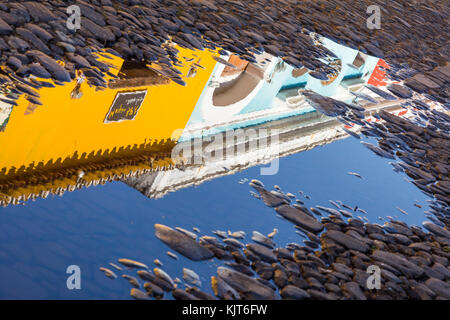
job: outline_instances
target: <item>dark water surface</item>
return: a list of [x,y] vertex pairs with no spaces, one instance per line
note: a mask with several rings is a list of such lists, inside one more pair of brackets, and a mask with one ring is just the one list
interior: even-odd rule
[[[351,206],[357,205],[367,211],[367,215],[358,212],[354,215],[366,216],[372,222],[385,223],[377,217],[395,216],[409,224],[419,225],[425,220],[423,212],[427,210],[426,197],[413,185],[404,180],[405,175],[394,172],[386,159],[379,158],[355,139],[349,138],[280,159],[280,171],[274,176],[259,176],[259,167],[251,168],[237,174],[221,177],[194,187],[183,189],[157,200],[147,198],[137,191],[120,182],[80,190],[57,197],[27,202],[24,206],[12,206],[0,209],[0,299],[129,299],[130,284],[124,279],[108,279],[97,269],[102,266],[112,268],[107,264],[121,258],[136,259],[154,268],[153,260],[158,257],[164,264],[163,269],[173,277],[182,278],[182,268],[186,267],[195,271],[202,277],[203,289],[211,293],[210,280],[220,262],[192,262],[178,254],[179,260],[174,260],[166,255],[168,247],[155,238],[153,224],[160,223],[173,227],[177,226],[190,230],[194,227],[199,228],[202,235],[212,235],[213,230],[245,231],[247,235],[243,242],[250,242],[253,229],[267,235],[276,227],[279,231],[274,240],[279,247],[291,242],[301,242],[302,238],[296,234],[292,224],[277,217],[274,211],[250,195],[248,183],[242,184],[237,183],[242,178],[258,178],[270,189],[276,183],[285,192],[292,192],[308,206],[321,205],[332,207],[328,200],[340,200]],[[70,265],[78,265],[81,269],[81,290],[68,290],[66,284],[66,268]],[[363,180],[347,174],[349,170],[363,175]],[[298,190],[303,191],[312,198],[308,201],[299,195]],[[412,204],[417,200],[424,207],[420,209]],[[407,216],[399,212],[397,206],[408,212]],[[135,271],[124,271],[135,276]]]

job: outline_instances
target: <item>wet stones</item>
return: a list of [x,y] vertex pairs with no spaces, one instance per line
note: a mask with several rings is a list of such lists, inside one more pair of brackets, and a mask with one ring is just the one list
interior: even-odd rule
[[410,98],[412,97],[412,93],[411,90],[404,86],[403,86],[396,84],[390,84],[387,88],[388,90],[397,96],[404,99]]
[[217,299],[213,296],[207,293],[202,291],[195,287],[190,287],[192,288],[187,288],[186,291],[187,292],[192,295],[196,297],[201,300],[215,300]]
[[[171,287],[175,287],[175,284],[171,277],[163,270],[159,268],[154,268],[153,272],[157,277],[170,284]],[[194,273],[190,270],[186,272],[188,273],[193,277],[195,277]]]
[[57,41],[56,46],[60,47],[66,51],[66,52],[73,53],[76,51],[76,48],[72,45],[68,43],[64,42],[58,42]]
[[[342,296],[346,299],[364,299],[363,284],[366,265],[375,263],[381,267],[387,289],[374,298],[404,298],[410,294],[403,283],[410,283],[417,298],[447,298],[446,267],[448,263],[448,211],[436,210],[436,223],[423,225],[431,233],[425,233],[402,224],[390,222],[384,226],[365,225],[365,229],[354,220],[348,223],[337,217],[341,214],[347,217],[349,212],[327,212],[335,216],[319,222],[306,213],[301,206],[289,207],[290,199],[281,193],[270,193],[258,180],[250,184],[259,192],[265,204],[276,209],[279,214],[304,230],[315,233],[328,229],[321,237],[321,253],[297,244],[291,244],[272,252],[273,244],[259,234],[253,237],[259,247],[245,247],[243,259],[239,254],[241,245],[233,246],[232,239],[226,240],[227,247],[208,239],[197,244],[193,238],[184,245],[178,244],[180,231],[159,237],[182,251],[189,251],[198,244],[209,251],[193,249],[199,261],[213,254],[220,259],[233,258],[237,262],[229,265],[235,273],[214,277],[213,286],[216,295],[225,299],[234,299],[251,296],[248,288],[256,284],[264,286],[256,289],[258,296],[266,296],[272,278],[280,288],[282,298],[306,299],[305,293],[294,288],[307,289],[306,293],[312,299],[334,299]],[[278,7],[264,10],[255,3],[255,16],[251,20],[259,23],[259,30],[251,30],[240,14],[245,5],[239,10],[225,12],[226,4],[216,5],[209,1],[195,1],[191,5],[195,10],[185,9],[176,19],[156,2],[150,3],[155,14],[138,20],[127,12],[117,14],[116,9],[107,10],[108,18],[95,19],[95,13],[86,11],[86,15],[93,23],[92,27],[101,32],[110,21],[116,20],[114,36],[122,40],[114,45],[126,57],[139,58],[138,48],[148,48],[158,53],[150,55],[167,60],[166,51],[158,47],[170,32],[177,32],[174,41],[179,40],[181,45],[193,48],[206,47],[205,39],[214,37],[214,41],[223,41],[221,46],[247,56],[247,49],[259,42],[258,47],[281,56],[292,65],[303,64],[312,71],[310,75],[326,80],[326,72],[312,70],[321,66],[312,58],[304,55],[319,52],[310,50],[312,38],[305,34],[297,34],[297,28],[277,19]],[[389,92],[367,85],[368,89],[386,100],[410,99],[413,93],[408,87],[408,83],[413,83],[412,89],[429,91],[431,99],[445,101],[445,91],[438,92],[448,79],[448,68],[441,71],[431,71],[447,54],[438,46],[423,38],[415,48],[407,40],[402,26],[412,30],[407,35],[418,36],[413,24],[422,23],[425,36],[431,32],[421,15],[441,21],[446,17],[444,12],[435,12],[427,7],[414,8],[416,19],[407,22],[400,19],[392,34],[380,30],[377,42],[362,30],[355,33],[352,26],[338,29],[343,36],[334,34],[333,28],[322,28],[317,21],[329,22],[314,3],[308,3],[308,7],[294,12],[308,12],[302,19],[307,27],[322,32],[326,36],[354,46],[356,42],[362,51],[380,57],[386,54],[388,63],[392,64],[391,72],[404,79],[406,66],[395,63],[408,55],[415,58],[414,64],[429,70],[422,76],[417,74],[412,81],[405,80],[406,87],[395,83],[389,86]],[[447,143],[448,117],[445,113],[427,112],[421,116],[429,125],[418,124],[380,112],[377,118],[385,120],[385,125],[370,125],[371,134],[383,137],[378,146],[366,146],[378,155],[392,159],[396,156],[405,163],[400,166],[426,194],[434,194],[445,207],[449,188],[444,178],[448,175],[447,161],[448,147]],[[341,115],[343,119],[362,118],[362,109],[306,91],[304,96],[318,111],[331,116]],[[153,32],[159,43],[141,45],[150,40],[137,30],[148,21],[155,25]],[[357,21],[349,10],[334,11],[334,21],[340,21],[340,15],[347,15],[346,22]],[[328,273],[322,264],[311,256],[315,251],[335,271]],[[244,259],[248,259],[261,279],[255,281],[250,275]],[[428,104],[409,101],[419,110],[428,111]],[[281,7],[285,21],[297,21],[289,16],[289,8]],[[13,40],[12,45],[19,51],[25,49],[25,44]],[[43,41],[44,33],[31,26],[33,33]],[[390,3],[385,12],[408,12],[407,6],[402,6],[404,11],[393,10]],[[212,21],[197,21],[206,12]],[[19,23],[2,18],[10,28]],[[190,297],[181,291],[173,294],[179,298]],[[308,280],[302,279],[295,267],[302,266],[301,272]],[[402,50],[388,45],[400,42]],[[427,53],[421,45],[436,49]],[[310,237],[309,246],[318,243]],[[434,51],[442,57],[435,61]],[[96,35],[82,35],[100,40]],[[374,102],[360,95],[356,98]],[[371,246],[378,249],[369,255]],[[299,2],[290,4],[297,10]],[[430,40],[442,44],[440,38]],[[242,281],[241,275],[252,278]],[[322,215],[319,211],[310,210],[317,215]],[[199,297],[193,291],[187,293]],[[362,12],[356,3],[356,10]],[[277,268],[279,262],[284,268]],[[272,32],[265,29],[266,24]],[[135,42],[142,42],[138,47]],[[426,284],[422,283],[428,277]]]
[[367,223],[365,224],[365,228],[367,232],[367,233],[372,234],[384,234],[384,232],[381,226],[374,224]]
[[108,278],[112,279],[116,279],[117,277],[117,276],[112,270],[102,267],[98,269],[103,272]]
[[326,237],[329,238],[339,244],[349,249],[360,251],[364,253],[369,252],[370,248],[367,244],[353,237],[347,235],[339,231],[335,230],[329,230],[324,233],[322,237]]
[[129,259],[123,258],[122,259],[118,259],[118,262],[125,266],[129,268],[147,269],[148,269],[148,266],[140,262]]
[[228,251],[223,248],[208,244],[210,245],[205,245],[205,247],[209,249],[212,253],[213,251],[214,256],[221,260],[231,260],[233,259],[233,255]]
[[145,282],[143,286],[146,291],[147,291],[148,295],[158,299],[162,298],[164,295],[164,290],[155,284],[151,282]]
[[213,59],[222,64],[231,68],[235,69],[238,68],[234,65],[230,63],[224,59],[223,59],[219,57],[213,56]]
[[92,34],[97,39],[103,42],[113,42],[116,38],[114,34],[110,29],[102,27],[88,19],[84,19],[83,22],[83,28],[87,28],[85,29]]
[[167,255],[171,258],[175,260],[178,260],[178,256],[172,252],[168,251],[167,250]]
[[411,286],[410,291],[411,295],[416,295],[417,299],[424,300],[431,300],[436,297],[436,293],[424,284],[411,281],[410,280]]
[[28,41],[30,43],[32,43],[35,48],[43,52],[43,53],[50,54],[51,52],[48,46],[33,33],[29,30],[24,28],[16,28],[15,30],[18,35],[19,35],[21,39]]
[[267,235],[267,237],[271,239],[278,233],[278,229],[276,228],[274,228],[272,232]]
[[249,276],[254,276],[254,274],[250,267],[246,266],[248,265],[236,263],[226,262],[225,265],[237,271]]
[[158,259],[156,259],[153,261],[155,265],[160,266],[160,267],[163,266],[162,262]]
[[[426,233],[417,228],[409,227],[401,221],[391,221],[383,227],[353,219],[346,221],[334,215],[322,219],[338,227],[342,231],[330,229],[324,232],[320,237],[308,231],[303,232],[315,245],[320,242],[322,251],[312,249],[295,243],[290,243],[286,247],[277,249],[257,243],[246,244],[243,250],[245,255],[241,253],[240,246],[223,245],[214,237],[204,236],[200,238],[202,245],[228,252],[236,262],[227,262],[225,267],[218,267],[217,276],[211,277],[211,285],[216,296],[221,299],[275,299],[278,291],[282,299],[318,299],[325,300],[348,299],[352,300],[381,299],[447,299],[450,274],[447,268],[448,260],[438,241],[446,236],[446,229],[434,225],[429,227],[435,233]],[[171,292],[175,299],[211,299],[215,298],[195,287],[190,287],[185,291],[176,288],[175,281],[169,275],[156,267],[153,274],[145,270],[138,270],[139,277],[145,281],[144,286],[146,293],[135,291],[136,299],[152,297],[159,299],[164,296],[164,291]],[[371,265],[380,266],[383,286],[381,290],[375,292],[365,290],[369,275],[366,270]],[[184,268],[183,275],[186,285],[201,286],[200,277],[192,270]],[[223,231],[223,236],[234,235],[242,240],[245,233]],[[139,284],[135,278],[122,274],[134,287],[139,288]],[[196,242],[191,235],[168,228],[173,232]],[[124,262],[128,267],[143,267],[139,262]],[[269,239],[256,231],[256,238],[261,238],[263,242]],[[223,239],[238,241],[232,237]]]
[[343,264],[334,262],[331,266],[335,271],[349,276],[350,277],[352,277],[354,273],[353,272],[349,267]]
[[425,283],[426,286],[433,291],[436,295],[440,296],[445,299],[450,299],[450,284],[441,280],[433,278],[429,278]]
[[355,282],[345,282],[341,287],[343,291],[344,295],[351,299],[362,300],[367,300],[366,296],[364,294],[359,284]]
[[307,246],[312,249],[317,249],[319,246],[320,245],[316,242],[308,240],[303,240],[303,243]]
[[257,244],[248,244],[247,243],[246,248],[254,254],[261,258],[262,260],[270,263],[278,261],[277,260],[275,253],[270,249],[265,246]]
[[335,209],[322,206],[318,205],[316,207],[324,212],[337,216],[339,216],[339,211]]
[[197,273],[194,272],[194,271],[187,268],[183,268],[183,279],[192,285],[201,286],[201,283],[200,278]]
[[219,276],[215,277],[214,275],[212,278],[211,276],[211,285],[215,295],[221,299],[228,300],[239,300],[240,296],[238,292],[233,288]]
[[[435,89],[440,87],[440,84],[438,84],[426,76],[422,74],[417,74],[411,78],[407,79],[408,80],[404,83],[409,87],[411,87],[412,84],[411,84],[413,81],[418,83],[421,85],[426,87],[425,91],[429,88]],[[412,88],[416,90],[415,91],[421,92],[423,90],[418,90],[416,89],[418,88],[413,86]]]
[[35,58],[40,65],[44,68],[57,80],[63,82],[70,82],[71,80],[70,76],[66,69],[59,64],[53,59],[49,56],[41,52],[37,51],[33,51],[31,52],[27,52],[27,55],[29,55]]
[[413,242],[406,236],[401,234],[390,234],[386,236],[393,241],[393,242],[402,244],[407,246]]
[[42,4],[34,2],[28,1],[24,2],[22,2],[22,4],[27,10],[32,18],[35,22],[48,22],[57,19],[47,7]]
[[195,241],[188,236],[182,233],[160,224],[155,224],[155,236],[174,250],[192,260],[197,261],[210,259],[214,256],[213,252],[204,246]]
[[223,242],[235,248],[243,248],[244,246],[245,245],[241,242],[233,238],[226,238],[222,240],[224,241]]
[[265,246],[271,249],[272,249],[275,247],[275,243],[270,239],[257,231],[253,231],[252,240],[257,243]]
[[442,280],[449,280],[450,278],[450,270],[449,270],[443,265],[437,262],[432,266],[433,271],[442,275],[443,276],[439,276],[436,278],[440,278]]
[[176,289],[172,291],[172,293],[173,297],[177,300],[200,300],[200,299],[193,295],[187,292],[180,289]]
[[280,292],[280,294],[283,299],[290,300],[302,300],[310,298],[310,295],[304,290],[293,285],[286,285]]
[[391,233],[396,233],[404,235],[410,237],[414,234],[413,233],[410,228],[406,227],[406,226],[401,224],[397,222],[392,221],[390,222],[386,222],[383,226],[383,228],[386,232]]
[[159,293],[158,288],[162,290],[167,292],[172,290],[174,289],[174,285],[168,281],[161,277],[159,277],[147,271],[143,270],[139,270],[137,273],[139,277],[143,280],[148,282],[158,287],[156,289]]
[[273,278],[274,272],[274,267],[270,264],[259,260],[255,260],[257,261],[252,262],[251,266],[260,277],[261,278],[265,280],[269,280]]
[[136,288],[140,288],[140,285],[137,279],[136,278],[126,274],[123,274],[122,277],[123,278],[127,280],[130,284]]
[[273,279],[273,280],[277,287],[281,289],[285,287],[287,285],[288,281],[288,276],[286,272],[281,268],[276,268],[274,272]]
[[22,66],[22,62],[17,58],[13,56],[10,56],[7,61],[7,65],[14,69],[15,70],[19,69]]
[[[91,66],[89,62],[83,57],[79,55],[75,54],[71,53],[73,52],[68,52],[66,55],[69,61],[73,62],[74,63],[76,68],[90,68]],[[71,49],[67,50],[66,48],[66,51],[68,51]]]
[[194,240],[198,239],[197,238],[197,235],[194,233],[182,228],[178,227],[176,227],[176,230],[183,233],[188,236],[192,238]]
[[444,280],[446,277],[445,273],[446,273],[449,271],[444,268],[447,272],[446,272],[438,267],[435,266],[431,267],[427,265],[422,266],[422,267],[426,276],[429,278],[435,278],[440,280]]
[[395,160],[395,158],[391,153],[380,148],[370,143],[369,143],[362,141],[361,140],[361,144],[362,144],[376,154],[381,157],[382,157]]
[[53,35],[49,33],[49,32],[37,25],[35,24],[29,23],[24,26],[24,27],[32,32],[39,38],[43,41],[46,42],[51,41],[49,40],[53,39]]
[[273,290],[254,279],[247,276],[238,272],[220,266],[217,270],[218,277],[225,281],[229,285],[239,292],[248,299],[267,300],[271,300],[275,299],[275,295]]
[[343,115],[347,109],[346,104],[340,101],[327,97],[322,96],[310,90],[306,90],[302,92],[306,99],[315,109],[324,114],[331,117],[336,116]]
[[[203,236],[199,238],[199,242],[204,245],[210,245],[223,249],[224,247],[221,243],[216,237],[210,236]],[[222,231],[212,231],[212,233],[217,234],[223,239],[227,237],[227,236],[226,232]]]
[[300,274],[300,270],[299,265],[294,262],[294,261],[287,259],[283,259],[277,258],[279,259],[279,263],[283,266],[287,273],[289,275],[293,274],[294,275],[298,275]]
[[115,269],[119,271],[123,270],[122,269],[121,267],[113,263],[109,263],[109,265],[113,267]]
[[324,226],[318,221],[314,218],[300,210],[287,205],[283,205],[275,209],[277,212],[279,214],[286,219],[295,224],[313,233],[317,233],[323,230]]
[[37,63],[32,63],[27,66],[27,69],[30,74],[40,78],[47,79],[51,78],[51,74],[44,68],[38,63],[36,62]]
[[266,206],[271,207],[277,207],[283,204],[290,203],[286,199],[278,197],[272,193],[262,188],[255,185],[254,188],[259,192],[260,196]]
[[445,238],[450,239],[450,231],[447,230],[441,227],[440,227],[433,223],[428,221],[424,222],[423,221],[423,226],[428,230],[434,234]]
[[7,42],[9,46],[18,51],[23,53],[24,52],[30,47],[28,43],[20,38],[14,36],[10,36]]
[[229,229],[227,234],[233,238],[238,239],[244,239],[246,234],[244,231],[239,231],[231,232]]
[[409,261],[405,258],[403,256],[388,252],[380,250],[375,250],[371,256],[374,260],[380,261],[391,266],[397,270],[401,272],[408,277],[416,278],[422,276],[424,273],[423,269],[419,267],[415,264]]
[[133,287],[130,291],[130,296],[137,300],[147,300],[149,299],[148,295],[144,292],[138,289],[134,288]]
[[[108,2],[108,6],[100,6],[96,3],[89,4],[79,1],[83,18],[88,26],[78,31],[90,42],[96,41],[99,49],[108,48],[114,45],[111,34],[116,37],[123,36],[127,41],[127,49],[122,52],[131,58],[139,60],[141,56],[147,56],[139,49],[143,44],[158,47],[171,36],[174,41],[183,46],[193,48],[218,47],[232,50],[248,60],[255,59],[250,53],[265,51],[284,57],[287,62],[296,67],[303,65],[311,69],[311,74],[325,80],[327,73],[319,58],[332,57],[331,53],[315,42],[319,38],[313,33],[319,33],[324,36],[362,51],[380,57],[385,55],[388,61],[392,60],[392,76],[400,77],[406,59],[416,67],[428,70],[444,62],[446,54],[444,37],[425,37],[443,21],[439,20],[433,24],[428,25],[422,22],[428,20],[428,6],[418,9],[405,6],[400,11],[391,9],[391,3],[386,7],[387,21],[401,22],[389,26],[395,30],[396,36],[382,31],[375,33],[358,28],[354,15],[364,10],[358,3],[354,3],[347,12],[340,12],[332,7],[323,11],[300,2],[278,7],[271,6],[265,1],[250,4],[222,3],[218,7],[210,1],[198,1],[194,4],[187,5],[176,3],[183,10],[172,10],[172,2],[162,3],[145,2],[141,5],[135,5],[135,1],[128,3],[121,3],[119,11],[114,8],[115,1]],[[31,21],[41,24],[50,31],[63,24],[67,16],[58,3],[46,3],[48,6],[27,0],[19,6],[5,6],[1,18],[10,28],[17,27]],[[345,20],[351,24],[345,27],[323,28],[330,21],[335,24]],[[403,34],[412,34],[422,45],[413,46]],[[162,60],[170,57],[170,50],[164,50],[153,59]],[[416,17],[407,23],[398,17],[399,12]],[[441,77],[426,75],[432,82],[438,84]],[[308,28],[299,28],[297,22],[299,18]],[[435,46],[440,49],[427,51],[423,48]],[[149,37],[146,32],[151,29],[153,36]],[[439,2],[435,6],[440,9],[443,3]],[[249,19],[249,12],[253,17]]]
[[0,33],[1,35],[5,35],[11,33],[13,30],[9,24],[5,22],[1,17],[0,20]]

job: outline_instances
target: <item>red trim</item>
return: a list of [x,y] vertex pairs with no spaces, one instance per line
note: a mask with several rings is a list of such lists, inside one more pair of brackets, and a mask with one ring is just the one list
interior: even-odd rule
[[381,86],[386,86],[388,82],[385,82],[386,78],[386,72],[380,69],[380,66],[386,68],[388,70],[389,66],[383,59],[379,59],[378,62],[373,71],[370,78],[369,77],[368,84],[370,84],[378,87]]

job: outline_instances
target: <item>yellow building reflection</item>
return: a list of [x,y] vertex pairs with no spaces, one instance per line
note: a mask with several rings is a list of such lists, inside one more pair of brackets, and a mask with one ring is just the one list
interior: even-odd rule
[[[116,178],[171,166],[170,151],[182,131],[173,134],[176,130],[184,128],[212,72],[216,62],[212,57],[213,53],[209,51],[192,51],[179,48],[179,55],[189,61],[201,62],[201,67],[195,77],[184,78],[188,85],[182,86],[166,79],[147,79],[141,75],[132,76],[120,81],[111,82],[107,89],[99,91],[84,82],[79,83],[75,80],[70,84],[53,88],[43,88],[39,90],[41,105],[31,105],[23,96],[17,101],[18,105],[13,108],[8,123],[0,134],[0,204],[16,203],[38,196],[45,196],[48,192],[58,193],[86,185],[102,183]],[[110,71],[117,76],[125,61],[116,57],[111,58],[100,57],[100,61],[112,63],[118,69]],[[192,67],[188,64],[177,68],[185,76]]]

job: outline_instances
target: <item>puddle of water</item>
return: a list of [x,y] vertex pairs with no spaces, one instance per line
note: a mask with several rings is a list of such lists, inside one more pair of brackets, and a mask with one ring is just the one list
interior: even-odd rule
[[[0,209],[0,299],[38,299],[42,298],[61,299],[128,299],[130,286],[124,279],[109,280],[97,269],[123,257],[139,260],[154,268],[152,261],[158,257],[164,264],[163,268],[173,277],[182,278],[182,268],[186,267],[195,271],[202,277],[203,289],[211,293],[210,280],[220,262],[192,262],[180,255],[177,262],[165,254],[170,249],[155,238],[153,224],[160,223],[173,227],[177,226],[190,230],[197,226],[202,234],[211,235],[213,230],[244,230],[247,234],[245,242],[249,242],[253,229],[267,235],[276,227],[279,231],[274,239],[278,246],[283,246],[290,242],[302,242],[292,224],[276,217],[275,212],[250,195],[251,186],[237,183],[242,178],[259,178],[270,189],[275,183],[285,191],[297,195],[307,206],[322,205],[332,207],[328,200],[340,200],[352,206],[357,205],[367,211],[367,216],[371,222],[379,222],[377,216],[397,216],[406,223],[419,225],[424,219],[423,213],[426,209],[426,197],[411,184],[404,180],[405,175],[395,173],[385,159],[379,158],[354,139],[349,138],[304,152],[280,158],[280,171],[274,176],[259,176],[259,167],[253,167],[233,175],[225,176],[169,194],[161,199],[149,199],[123,183],[116,182],[102,186],[87,188],[56,197],[29,202],[24,206],[12,206]],[[73,264],[79,265],[82,272],[81,290],[68,290],[66,286],[66,267]],[[363,180],[347,174],[349,170],[363,175]],[[299,196],[298,189],[310,196],[310,201]],[[412,205],[416,199],[425,208],[419,209]],[[409,212],[406,217],[395,208],[399,207]]]
[[[411,225],[420,225],[428,208],[425,195],[405,179],[406,175],[395,173],[386,159],[380,158],[352,138],[343,139],[337,122],[315,113],[310,105],[295,100],[288,100],[297,105],[292,109],[285,100],[289,97],[301,97],[299,90],[304,88],[348,102],[353,101],[352,90],[364,90],[361,84],[374,82],[372,74],[383,60],[368,56],[357,72],[349,67],[359,56],[358,52],[326,40],[325,45],[339,56],[340,74],[326,83],[285,65],[278,58],[270,57],[268,64],[260,70],[252,65],[248,71],[255,80],[250,87],[248,77],[230,74],[206,51],[194,56],[204,65],[187,81],[189,90],[173,84],[149,87],[145,91],[119,92],[116,87],[94,94],[93,89],[85,88],[83,98],[67,101],[72,89],[66,86],[52,92],[42,91],[45,108],[31,109],[22,98],[13,114],[10,109],[3,112],[0,141],[3,150],[0,156],[2,175],[16,175],[7,189],[17,199],[23,199],[23,194],[40,194],[37,185],[46,191],[78,184],[84,179],[86,185],[107,175],[116,177],[137,169],[162,169],[170,163],[173,144],[164,142],[168,137],[188,143],[191,138],[249,126],[282,129],[281,144],[285,153],[298,152],[280,159],[279,171],[276,175],[260,176],[260,166],[254,166],[231,175],[222,175],[213,171],[224,164],[220,161],[202,167],[206,173],[213,172],[214,179],[169,193],[160,199],[150,199],[124,183],[115,182],[65,193],[63,197],[54,196],[0,209],[0,299],[129,299],[130,284],[123,279],[109,280],[97,269],[121,258],[139,260],[154,268],[152,261],[157,258],[164,263],[163,269],[173,277],[182,278],[182,267],[196,271],[201,277],[204,290],[211,293],[210,279],[222,261],[193,262],[179,255],[175,261],[165,253],[170,249],[154,236],[154,223],[187,229],[199,228],[202,235],[212,235],[213,230],[245,231],[247,235],[243,242],[248,243],[254,230],[268,235],[276,227],[279,231],[274,240],[280,248],[289,243],[302,241],[292,224],[277,217],[275,211],[250,195],[249,183],[239,184],[239,180],[258,178],[270,189],[276,184],[285,192],[292,192],[309,207],[318,205],[333,207],[328,200],[341,201],[349,206],[363,208],[368,213],[352,212],[375,223],[384,223],[390,215]],[[55,174],[47,180],[21,188],[22,172],[35,173],[39,161],[45,167],[44,174]],[[70,264],[81,267],[81,290],[68,290],[66,269]],[[173,181],[187,185],[195,168],[185,176],[175,169],[167,184],[170,189]],[[234,166],[260,160],[249,153],[246,157],[234,156]],[[57,161],[72,165],[79,175],[60,167]],[[112,171],[110,165],[112,157],[120,170]],[[298,151],[322,143],[329,143],[308,151]],[[88,167],[85,178],[79,176],[81,168]],[[356,171],[365,178],[360,179],[347,173]],[[376,107],[386,107],[389,102],[380,100]],[[397,112],[400,108],[396,102],[388,107]],[[159,107],[167,104],[167,96],[173,109]],[[363,104],[369,115],[374,107]],[[81,119],[73,115],[74,108],[82,115]],[[309,196],[309,200],[300,195],[299,189]],[[410,213],[404,216],[396,207]],[[423,208],[413,206],[416,199]],[[161,145],[151,145],[151,141],[159,141]],[[166,177],[163,170],[157,178]],[[265,155],[270,149],[260,148]],[[64,171],[62,179],[56,171]],[[149,180],[156,178],[147,172]],[[134,271],[124,272],[135,276]],[[125,101],[128,108],[121,107]]]

